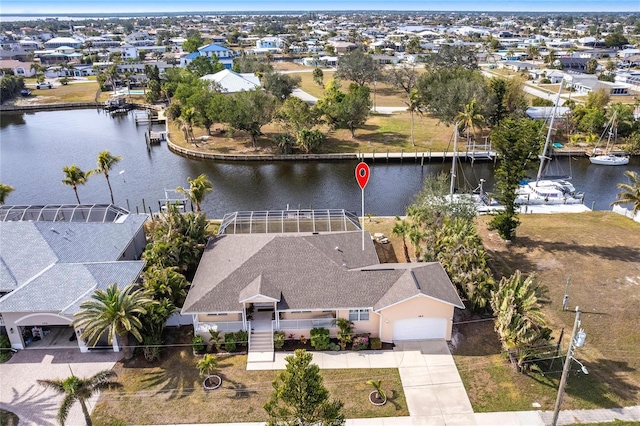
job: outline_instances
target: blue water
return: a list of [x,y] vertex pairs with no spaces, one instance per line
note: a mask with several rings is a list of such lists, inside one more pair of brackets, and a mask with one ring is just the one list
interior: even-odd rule
[[[136,127],[132,115],[112,117],[98,110],[75,110],[14,114],[1,114],[0,119],[0,182],[13,186],[16,190],[7,198],[7,204],[35,204],[76,203],[72,188],[61,183],[64,176],[61,168],[74,163],[84,170],[94,168],[97,154],[105,149],[124,158],[110,173],[116,203],[132,210],[141,210],[144,205],[158,211],[158,200],[165,197],[164,188],[173,189],[177,186],[188,186],[187,179],[205,173],[214,184],[214,192],[206,197],[203,207],[210,217],[222,217],[225,213],[240,210],[258,210],[292,208],[343,208],[360,214],[361,191],[355,180],[354,169],[358,161],[332,162],[281,162],[273,163],[251,162],[231,163],[186,159],[170,152],[164,143],[147,151],[144,139],[145,126]],[[434,160],[423,167],[412,162],[389,164],[377,162],[371,165],[371,178],[365,190],[365,212],[391,216],[404,214],[406,208],[421,189],[424,178],[430,174],[450,171],[450,163]],[[629,169],[640,173],[640,158],[633,158],[629,166],[615,167],[591,165],[586,158],[568,158],[557,161],[574,176],[573,182],[577,189],[585,192],[585,203],[598,209],[609,209],[618,191],[615,183],[628,181],[623,172]],[[493,163],[477,163],[473,166],[464,162],[458,174],[458,187],[474,188],[480,179],[487,180],[486,188],[491,189],[493,182]],[[79,187],[79,195],[82,203],[105,203],[110,201],[104,176],[98,175],[90,178],[86,185]]]

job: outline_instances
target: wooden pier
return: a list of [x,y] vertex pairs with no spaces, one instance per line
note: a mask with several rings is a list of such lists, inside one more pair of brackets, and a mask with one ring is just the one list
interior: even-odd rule
[[145,111],[136,112],[134,117],[136,125],[143,125],[162,124],[166,122],[166,118],[164,115],[164,111],[159,111],[157,115],[153,114],[149,109]]

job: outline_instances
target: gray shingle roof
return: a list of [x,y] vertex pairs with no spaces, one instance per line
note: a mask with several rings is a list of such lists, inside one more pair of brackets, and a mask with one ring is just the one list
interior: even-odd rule
[[104,288],[115,282],[123,286],[135,281],[144,266],[144,261],[117,261],[142,226],[147,216],[128,215],[113,223],[89,222],[0,222],[0,289],[13,290],[0,299],[0,312],[63,311],[68,314],[76,312],[80,303],[91,295],[94,288]]
[[41,234],[32,222],[0,222],[0,255],[10,274],[6,276],[2,275],[2,283],[1,288],[11,284],[4,281],[6,277],[12,276],[18,286],[23,284],[33,277],[45,268],[55,263],[58,259],[53,251]]
[[280,294],[278,309],[326,309],[371,308],[380,309],[419,294],[435,298],[462,308],[462,304],[448,277],[439,263],[403,264],[380,264],[370,238],[367,233],[365,248],[363,252],[360,232],[340,232],[315,235],[307,234],[279,234],[263,235],[247,234],[225,235],[212,241],[203,255],[182,312],[187,313],[240,311],[243,305],[239,302],[251,293]]

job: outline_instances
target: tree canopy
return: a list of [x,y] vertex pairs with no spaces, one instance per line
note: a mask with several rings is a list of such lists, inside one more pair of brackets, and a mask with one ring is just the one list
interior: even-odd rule
[[372,82],[377,79],[379,72],[379,65],[374,61],[372,56],[360,49],[355,49],[349,53],[341,56],[338,65],[336,75],[337,78],[353,81],[360,86],[363,86],[367,83]]
[[345,419],[342,413],[343,403],[338,400],[329,400],[329,392],[325,387],[317,364],[312,363],[312,354],[298,348],[293,354],[285,357],[287,364],[285,370],[279,373],[277,378],[272,384],[274,390],[264,407],[269,417],[267,425],[306,426],[317,425],[328,426],[337,426],[345,424]]

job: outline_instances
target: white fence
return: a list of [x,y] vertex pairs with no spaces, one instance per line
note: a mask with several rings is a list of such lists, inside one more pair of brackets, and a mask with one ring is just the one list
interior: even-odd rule
[[624,208],[621,207],[616,205],[617,206],[613,206],[612,210],[613,212],[627,217],[630,218],[635,221],[640,223],[640,212],[637,212],[634,216],[631,210]]
[[289,320],[279,320],[279,330],[309,329],[322,327],[325,328],[337,328],[334,322],[334,319],[311,319]]

